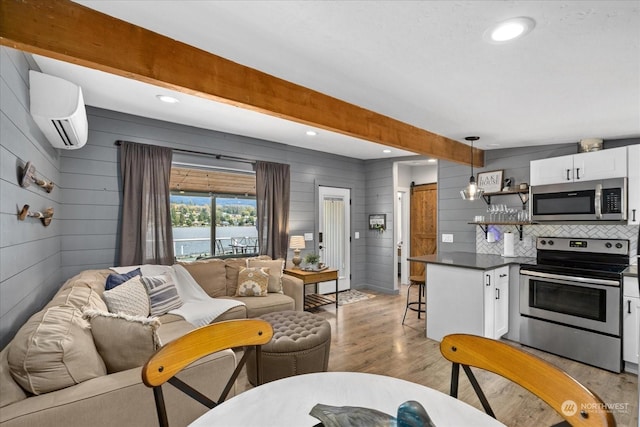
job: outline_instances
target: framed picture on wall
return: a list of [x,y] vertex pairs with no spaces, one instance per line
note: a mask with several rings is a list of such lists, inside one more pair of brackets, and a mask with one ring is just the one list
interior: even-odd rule
[[478,173],[477,178],[477,183],[478,187],[483,189],[485,193],[501,192],[502,186],[504,170],[495,170],[497,171],[482,172]]

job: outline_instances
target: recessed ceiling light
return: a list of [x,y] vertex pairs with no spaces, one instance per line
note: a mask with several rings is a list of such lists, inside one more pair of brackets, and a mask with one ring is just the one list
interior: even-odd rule
[[490,143],[489,146],[492,147],[498,147],[501,145],[498,143]]
[[176,98],[168,95],[156,95],[157,98],[161,101],[167,103],[177,103],[180,101]]
[[432,159],[428,159],[427,162],[430,163],[436,163],[437,161],[436,159],[430,158]]
[[384,149],[383,152],[384,153],[386,154],[391,153],[391,150],[389,149]]
[[316,136],[317,134],[317,132],[312,130],[308,130],[307,132],[306,130],[306,135],[311,136]]
[[490,43],[499,44],[508,42],[525,35],[531,31],[535,26],[535,21],[528,17],[520,17],[514,18],[499,23],[491,27],[485,31],[483,38]]

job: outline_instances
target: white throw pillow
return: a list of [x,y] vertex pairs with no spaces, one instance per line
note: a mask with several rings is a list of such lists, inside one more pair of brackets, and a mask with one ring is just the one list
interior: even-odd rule
[[103,293],[103,297],[107,305],[109,312],[114,313],[122,313],[133,316],[139,316],[148,317],[150,310],[150,306],[149,297],[145,287],[141,280],[141,276],[135,276],[124,283],[114,288]]

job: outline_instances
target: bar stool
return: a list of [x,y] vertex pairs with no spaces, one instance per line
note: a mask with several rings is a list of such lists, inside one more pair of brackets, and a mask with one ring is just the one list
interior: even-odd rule
[[[405,311],[402,322],[403,325],[404,323],[408,309],[418,312],[418,319],[422,318],[421,317],[421,313],[426,313],[426,302],[421,301],[425,291],[425,280],[423,276],[410,276],[409,279],[410,282],[407,291],[407,301]],[[413,285],[418,285],[418,301],[410,301],[410,290]]]

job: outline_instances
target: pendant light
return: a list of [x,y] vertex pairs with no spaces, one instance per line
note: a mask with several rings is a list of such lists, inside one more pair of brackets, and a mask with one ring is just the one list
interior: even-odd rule
[[473,168],[473,142],[478,140],[480,138],[477,136],[469,136],[464,139],[470,141],[471,159],[471,176],[467,187],[460,191],[463,200],[467,200],[471,201],[476,200],[480,198],[484,191],[482,188],[479,188],[475,180]]

